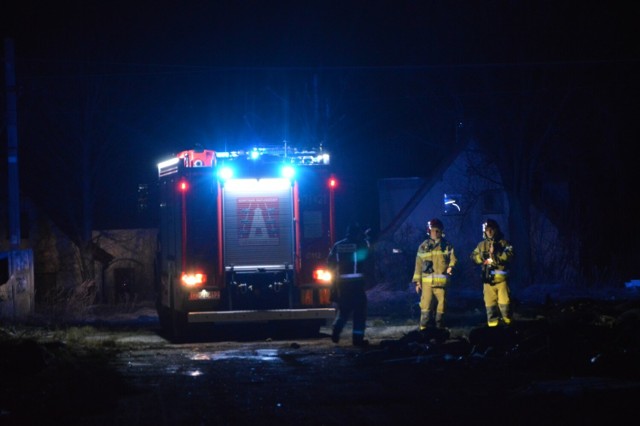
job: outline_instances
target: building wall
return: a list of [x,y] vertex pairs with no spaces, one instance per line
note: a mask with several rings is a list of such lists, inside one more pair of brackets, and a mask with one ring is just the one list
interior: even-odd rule
[[[442,180],[433,188],[447,194],[460,194],[462,212],[444,216],[443,220],[454,233],[450,235],[456,246],[461,248],[466,260],[476,245],[483,238],[482,223],[489,218],[496,220],[500,226],[507,240],[513,244],[516,256],[528,254],[529,250],[524,250],[514,241],[509,233],[509,220],[510,208],[507,194],[503,187],[498,170],[486,158],[478,149],[471,145],[468,149],[462,152],[445,171]],[[532,203],[529,207],[529,229],[531,261],[530,282],[539,284],[574,283],[578,275],[578,242],[561,238],[557,227],[544,212]],[[465,271],[465,279],[475,285],[478,281],[478,267],[474,265]],[[557,196],[567,198],[567,189],[558,188]],[[437,191],[432,197],[438,197]],[[520,271],[512,271],[516,274]]]
[[154,299],[155,266],[158,234],[157,229],[127,229],[125,230],[112,230],[94,231],[93,237],[96,245],[113,257],[107,264],[96,264],[96,282],[100,300],[104,303],[115,304]]
[[[4,266],[0,268],[4,271],[0,276],[0,318],[11,320],[22,320],[27,318],[34,310],[35,299],[33,265],[33,251],[28,249],[26,250],[15,250],[4,252],[0,250],[0,265],[6,263],[6,269]],[[5,273],[8,279],[5,281]]]
[[[21,225],[21,250],[32,250],[33,278],[29,280],[30,287],[35,295],[35,310],[51,311],[54,306],[67,304],[80,287],[89,285],[95,293],[95,299],[91,293],[85,301],[89,304],[94,303],[116,303],[119,295],[117,283],[125,279],[129,280],[127,292],[130,300],[149,300],[154,297],[155,263],[157,236],[157,229],[147,229],[94,231],[92,236],[96,247],[104,252],[95,255],[95,290],[92,280],[84,280],[80,260],[82,254],[77,245],[44,214],[36,209],[32,203],[24,201]],[[0,253],[4,253],[0,262],[0,286],[9,280],[7,253],[11,252],[6,224],[0,227]],[[75,306],[69,306],[67,310],[79,309]],[[0,226],[4,223],[0,216]],[[5,206],[0,205],[0,210]]]
[[[402,218],[389,233],[381,235],[378,247],[379,279],[394,281],[396,286],[402,286],[411,281],[413,264],[418,245],[427,237],[427,222],[433,218],[440,218],[445,226],[445,237],[453,244],[459,263],[451,284],[463,289],[471,289],[481,291],[479,267],[471,261],[470,254],[483,237],[482,224],[488,217],[498,221],[508,241],[510,239],[508,227],[509,204],[496,168],[490,164],[482,154],[470,147],[458,155],[448,164],[426,176],[405,178],[382,179],[379,183],[380,230],[388,229],[396,217]],[[539,274],[538,281],[553,279],[544,275],[544,271],[558,271],[559,265],[554,265],[554,259],[559,259],[558,232],[554,225],[532,206],[531,211],[532,223],[531,231],[534,257],[534,272]],[[565,267],[569,269],[571,252],[562,257]],[[445,193],[448,200],[454,200],[459,209],[451,205],[445,205]],[[423,195],[411,205],[410,200],[417,193]],[[410,212],[401,214],[408,202],[411,206]],[[550,252],[553,247],[554,257],[544,256]],[[514,247],[517,256],[519,247]]]

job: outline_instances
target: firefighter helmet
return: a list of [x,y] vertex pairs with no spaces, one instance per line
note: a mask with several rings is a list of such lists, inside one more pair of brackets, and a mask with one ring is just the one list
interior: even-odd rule
[[430,230],[434,228],[441,229],[439,230],[444,230],[444,226],[441,220],[434,218],[435,219],[431,219],[428,223],[428,229]]
[[354,238],[359,238],[363,236],[363,232],[362,228],[358,222],[352,222],[347,226],[346,235],[347,237]]
[[494,238],[500,239],[501,232],[500,228],[498,224],[495,220],[491,219],[487,219],[483,222],[482,227],[483,237],[486,238],[486,229],[489,228],[493,229],[495,231]]
[[498,224],[495,220],[491,219],[488,219],[484,222],[483,227],[483,231],[487,228],[491,228],[495,230],[495,231],[499,231],[500,229],[499,225]]

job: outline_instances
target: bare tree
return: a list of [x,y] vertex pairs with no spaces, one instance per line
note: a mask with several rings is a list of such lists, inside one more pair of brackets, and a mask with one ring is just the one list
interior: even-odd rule
[[[602,270],[595,275],[586,269],[594,266],[591,253],[586,251],[594,240],[589,231],[601,208],[601,201],[595,203],[593,195],[602,191],[597,186],[607,185],[613,193],[622,176],[615,163],[620,160],[618,139],[610,133],[616,120],[607,120],[606,107],[613,99],[591,92],[597,78],[606,78],[606,74],[582,67],[563,69],[527,66],[483,73],[485,88],[474,106],[474,131],[481,145],[498,167],[509,201],[509,232],[518,249],[516,268],[520,286],[531,283],[533,229],[530,206],[534,205],[542,209],[560,230],[561,242],[572,245],[579,253],[583,278],[603,279]],[[588,189],[593,182],[593,166],[598,163],[600,168],[612,170],[612,176],[598,176],[599,184]],[[606,259],[599,266],[611,265],[611,259]],[[553,190],[562,186],[562,192]],[[576,244],[576,235],[582,236]]]
[[27,95],[24,99],[25,154],[26,160],[30,165],[24,173],[25,190],[64,233],[78,248],[81,283],[95,279],[93,231],[96,201],[105,195],[100,190],[103,181],[118,168],[118,155],[111,155],[118,150],[113,133],[117,127],[119,108],[127,100],[117,97],[126,91],[108,84],[101,78],[80,72],[69,77],[52,79],[34,78],[27,80]]

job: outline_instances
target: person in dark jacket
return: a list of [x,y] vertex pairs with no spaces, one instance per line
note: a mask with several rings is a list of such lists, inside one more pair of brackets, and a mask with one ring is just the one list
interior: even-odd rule
[[492,219],[487,219],[483,224],[483,239],[472,252],[471,259],[477,264],[482,266],[483,297],[487,315],[487,323],[490,328],[499,325],[501,319],[505,325],[511,324],[512,320],[510,309],[510,291],[508,283],[509,268],[514,254],[513,247],[504,237],[497,222]]
[[366,289],[372,276],[372,264],[373,260],[370,245],[360,225],[354,222],[348,226],[345,238],[335,243],[331,249],[327,259],[327,262],[333,273],[335,290],[337,294],[338,311],[332,327],[332,334],[331,338],[334,343],[339,343],[340,335],[347,321],[353,314],[353,322],[352,343],[356,346],[368,346],[368,341],[364,339],[367,311],[367,302]]

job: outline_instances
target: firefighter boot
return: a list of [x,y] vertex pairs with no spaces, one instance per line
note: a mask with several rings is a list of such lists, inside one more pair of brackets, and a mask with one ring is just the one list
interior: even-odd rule
[[369,346],[369,340],[365,339],[361,336],[354,336],[352,340],[353,345],[359,347],[365,347]]
[[502,319],[505,325],[509,325],[513,322],[512,321],[510,313],[510,306],[507,304],[500,304],[499,307],[501,313]]
[[421,311],[419,326],[419,331],[423,331],[426,330],[430,317],[430,311]]
[[499,319],[497,306],[488,306],[487,308],[486,306],[487,318],[487,322],[489,327],[494,327],[498,325],[499,323]]
[[365,347],[369,345],[369,341],[364,338],[365,333],[364,328],[357,327],[353,329],[352,336],[352,342],[354,346],[363,347]]
[[444,313],[436,313],[435,321],[437,329],[438,328],[444,328],[444,323],[443,321]]
[[331,339],[333,343],[338,343],[340,339],[340,330],[339,332],[335,326],[332,331]]
[[331,339],[333,343],[339,343],[341,333],[344,326],[340,321],[336,321],[332,326],[332,330]]

